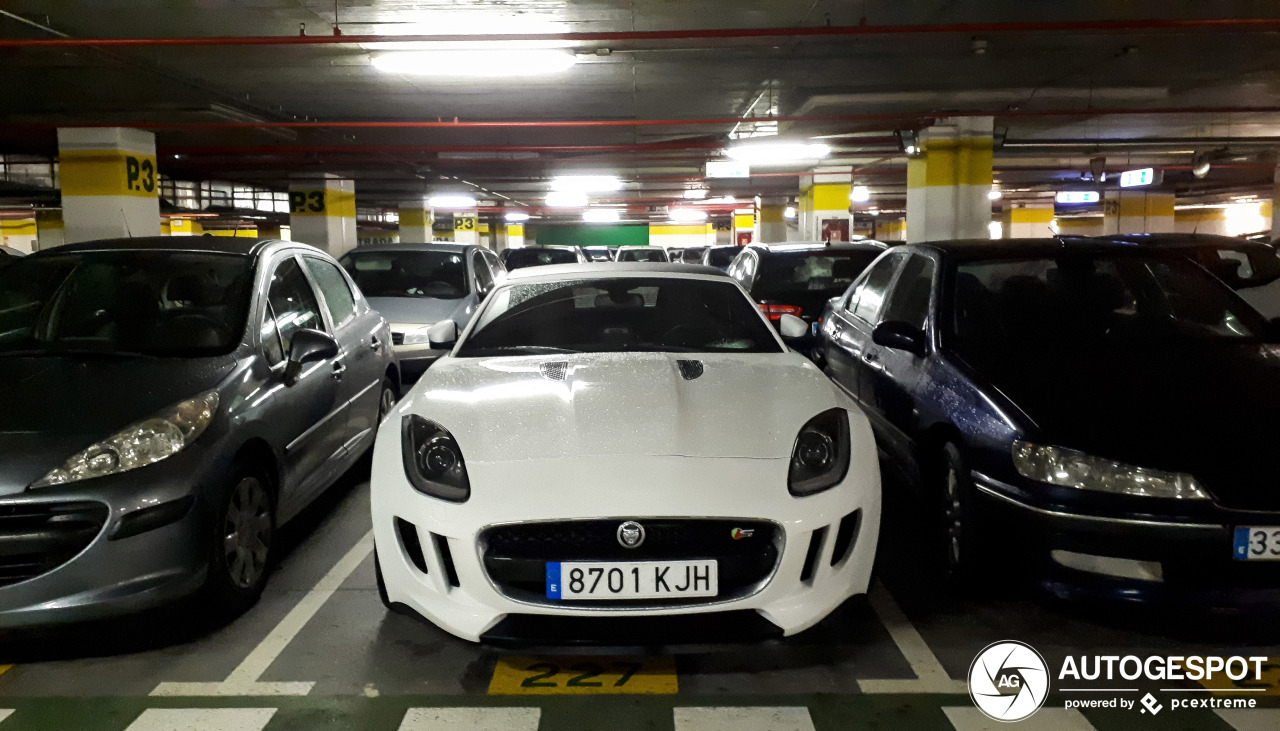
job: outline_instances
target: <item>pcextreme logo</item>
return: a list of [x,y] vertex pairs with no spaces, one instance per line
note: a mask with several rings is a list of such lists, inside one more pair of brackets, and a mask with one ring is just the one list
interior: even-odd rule
[[1049,692],[1049,672],[1043,657],[1033,648],[1021,642],[1006,640],[991,644],[982,650],[972,662],[968,677],[968,687],[971,698],[979,710],[991,719],[1002,722],[1016,722],[1030,717],[1042,707]]

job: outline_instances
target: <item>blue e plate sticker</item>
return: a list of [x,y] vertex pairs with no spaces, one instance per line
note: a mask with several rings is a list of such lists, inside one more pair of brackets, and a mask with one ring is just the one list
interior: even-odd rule
[[561,562],[548,562],[546,565],[546,597],[553,599],[561,599]]
[[1247,559],[1250,539],[1250,531],[1248,527],[1239,527],[1234,530],[1233,553],[1233,557],[1238,560],[1242,560]]
[[812,335],[817,336],[819,329],[819,323],[816,321],[811,324],[811,329]]

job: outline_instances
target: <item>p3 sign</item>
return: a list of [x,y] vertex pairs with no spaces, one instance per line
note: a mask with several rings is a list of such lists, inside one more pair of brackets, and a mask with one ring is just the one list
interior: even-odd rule
[[154,158],[127,155],[124,157],[126,185],[129,191],[151,193],[156,190],[156,164]]
[[326,210],[326,190],[295,190],[289,192],[290,213],[294,215],[317,215],[324,214]]
[[471,216],[460,216],[454,215],[454,231],[473,231],[477,230],[477,217]]

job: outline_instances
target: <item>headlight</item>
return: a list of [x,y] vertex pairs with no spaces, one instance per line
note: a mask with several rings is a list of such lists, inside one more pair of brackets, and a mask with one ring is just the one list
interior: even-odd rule
[[210,392],[177,404],[146,420],[136,423],[74,455],[61,467],[53,470],[30,487],[35,488],[64,484],[124,472],[158,462],[175,454],[193,442],[207,427],[217,410],[219,399],[217,392]]
[[418,491],[430,496],[453,502],[465,502],[470,495],[469,480],[461,451],[454,437],[440,425],[416,415],[409,415],[402,418],[402,455],[405,472],[410,482]]
[[1209,496],[1192,475],[1133,466],[1058,447],[1037,445],[1022,441],[1015,441],[1012,448],[1013,462],[1018,473],[1029,479],[1055,485],[1126,495],[1181,499],[1209,499]]
[[797,436],[793,449],[788,479],[788,491],[797,496],[811,495],[830,488],[842,481],[847,473],[850,461],[849,430],[847,414],[843,409],[835,408],[819,414],[804,425]]
[[414,345],[429,344],[428,333],[429,325],[423,325],[405,331],[403,341],[403,345]]

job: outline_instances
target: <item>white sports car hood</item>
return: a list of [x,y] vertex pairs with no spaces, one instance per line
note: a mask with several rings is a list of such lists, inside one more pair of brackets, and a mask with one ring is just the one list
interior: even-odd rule
[[[797,354],[686,354],[660,353],[612,353],[480,358],[443,358],[427,371],[410,396],[411,404],[399,413],[415,413],[439,423],[456,437],[467,462],[503,461],[609,455],[647,455],[789,459],[797,431],[813,416],[838,405],[853,408],[816,366]],[[690,379],[682,375],[681,360],[697,362],[683,367],[687,376],[702,373]]]

